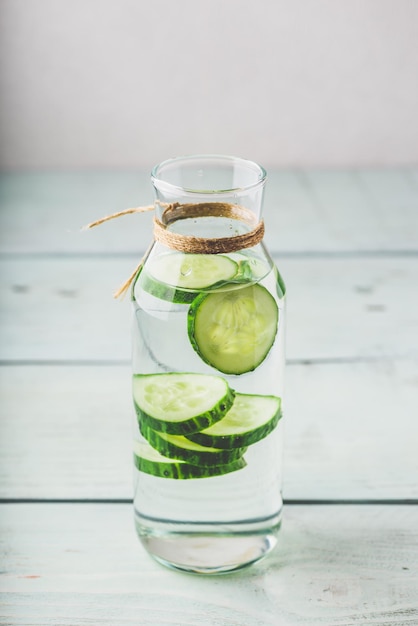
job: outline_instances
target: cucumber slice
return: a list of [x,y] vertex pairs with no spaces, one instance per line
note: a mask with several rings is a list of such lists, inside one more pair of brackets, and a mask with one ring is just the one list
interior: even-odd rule
[[281,398],[274,396],[267,396],[243,394],[237,393],[232,407],[221,421],[200,432],[188,435],[187,438],[196,443],[213,448],[244,448],[259,441],[268,435],[276,426],[281,416]]
[[145,425],[161,432],[182,435],[197,431],[208,427],[223,417],[232,405],[235,393],[229,386],[225,379],[217,376],[188,373],[166,373],[168,374],[133,375],[133,398],[138,418],[143,421]]
[[246,465],[245,459],[241,457],[234,461],[228,464],[208,467],[199,466],[195,466],[182,461],[170,459],[162,455],[147,443],[134,442],[134,464],[138,470],[157,477],[176,479],[182,479],[205,478],[222,475],[244,468]]
[[177,304],[190,304],[195,299],[199,292],[193,291],[181,290],[160,282],[151,277],[144,271],[140,282],[142,289],[158,299]]
[[178,252],[161,255],[149,261],[146,267],[147,274],[144,278],[142,286],[148,292],[161,299],[177,302],[191,302],[200,290],[212,288],[228,282],[237,274],[238,264],[227,256],[220,255],[188,254]]
[[202,360],[223,373],[237,375],[254,370],[266,357],[274,342],[278,324],[278,307],[272,295],[263,286],[257,284],[235,290],[199,295],[190,306],[188,313],[188,333],[191,344]]
[[275,268],[276,280],[277,280],[276,285],[277,294],[279,298],[283,298],[285,296],[286,292],[286,287],[282,277],[280,273],[277,268]]
[[170,435],[166,433],[157,432],[151,428],[147,427],[144,423],[140,423],[140,429],[141,433],[150,444],[154,448],[161,454],[172,459],[181,460],[193,465],[204,466],[223,465],[231,462],[241,457],[247,448],[219,449],[213,447],[201,445],[192,441],[181,435]]
[[237,278],[241,278],[241,282],[253,283],[258,282],[268,274],[271,268],[265,261],[255,256],[249,255],[244,255],[240,254],[239,257],[232,257],[238,262],[238,270],[237,274],[234,278],[234,282],[238,282]]

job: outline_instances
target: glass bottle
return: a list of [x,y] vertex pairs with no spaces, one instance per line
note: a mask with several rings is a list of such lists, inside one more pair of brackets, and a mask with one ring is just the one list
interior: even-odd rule
[[133,397],[135,410],[134,471],[134,502],[136,530],[144,547],[157,561],[176,569],[205,574],[234,571],[259,560],[276,546],[282,511],[281,487],[282,409],[284,363],[285,291],[283,282],[262,240],[264,229],[261,214],[266,171],[254,162],[229,156],[205,155],[170,159],[154,167],[151,178],[155,191],[155,238],[134,281],[131,293],[134,311],[133,338]]

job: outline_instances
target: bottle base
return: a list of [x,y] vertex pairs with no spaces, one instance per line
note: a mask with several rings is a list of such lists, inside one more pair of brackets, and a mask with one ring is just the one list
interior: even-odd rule
[[235,532],[197,531],[186,532],[182,531],[163,531],[146,527],[136,521],[137,532],[142,544],[150,555],[160,563],[172,569],[192,573],[209,575],[227,573],[242,569],[251,565],[262,559],[273,550],[277,543],[277,537],[280,527],[280,518],[274,524],[263,530],[259,528],[253,531],[248,529]]

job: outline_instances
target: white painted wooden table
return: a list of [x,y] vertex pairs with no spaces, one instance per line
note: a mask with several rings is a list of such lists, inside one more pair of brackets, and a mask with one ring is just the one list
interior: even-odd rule
[[131,498],[130,310],[128,300],[114,303],[111,294],[129,274],[151,238],[151,216],[128,217],[88,233],[80,233],[80,226],[109,212],[153,200],[147,173],[11,174],[1,177],[0,248],[1,300],[0,306],[1,414],[0,431],[1,625],[79,626],[104,625],[177,626],[418,625],[418,172],[411,169],[378,171],[306,172],[271,172],[265,204],[266,240],[286,281],[288,292],[288,349],[285,466],[285,515],[279,546],[272,555],[251,568],[225,577],[201,577],[168,571],[148,557],[137,540],[133,528]]

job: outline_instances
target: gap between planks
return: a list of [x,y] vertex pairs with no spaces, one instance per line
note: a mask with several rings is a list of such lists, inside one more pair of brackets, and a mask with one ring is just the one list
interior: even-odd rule
[[[380,249],[376,249],[330,250],[316,250],[282,251],[274,249],[269,249],[269,255],[275,259],[314,258],[320,259],[351,258],[406,258],[418,256],[418,248],[408,248],[406,249],[394,249],[390,250]],[[128,251],[90,252],[55,251],[43,252],[0,252],[0,260],[9,260],[32,259],[36,260],[57,259],[87,259],[87,260],[104,258],[109,259],[140,258],[145,252],[145,250],[126,250]]]
[[[0,361],[0,367],[19,366],[49,366],[92,367],[107,367],[120,366],[125,367],[131,365],[131,361],[127,359],[75,359],[71,360],[59,359],[47,359],[43,360],[37,359],[5,359]],[[396,360],[411,360],[411,355],[400,355],[392,354],[390,355],[377,355],[338,357],[296,358],[291,358],[286,360],[286,366],[310,365],[347,364],[382,362],[390,362]]]
[[[354,498],[333,499],[329,498],[307,499],[299,499],[285,498],[283,501],[284,506],[349,506],[353,505],[376,506],[390,506],[409,505],[414,506],[418,505],[418,498],[402,498],[398,499],[394,498],[358,499]],[[129,498],[31,498],[0,498],[0,505],[5,504],[85,504],[114,504],[129,505],[133,504],[133,500]]]

